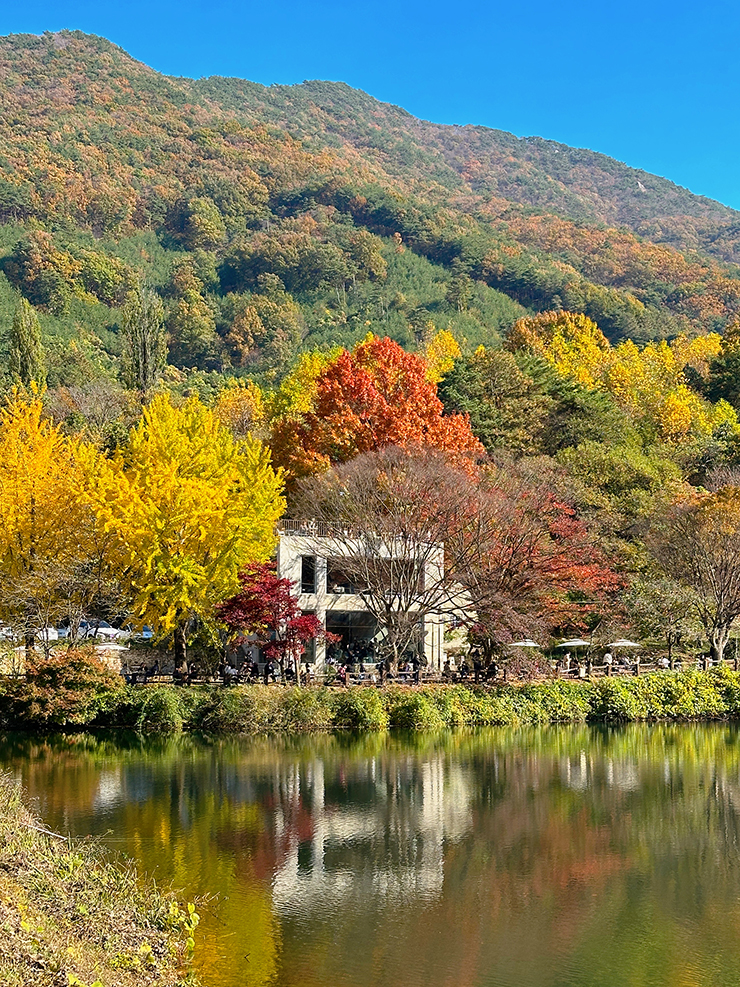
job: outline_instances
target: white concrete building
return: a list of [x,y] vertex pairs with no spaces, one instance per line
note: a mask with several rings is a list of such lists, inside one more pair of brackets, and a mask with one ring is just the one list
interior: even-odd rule
[[[341,637],[341,649],[369,662],[373,661],[373,644],[381,641],[383,632],[364,601],[361,587],[354,585],[342,570],[342,557],[348,558],[348,541],[323,532],[316,523],[286,520],[280,523],[277,557],[278,577],[290,579],[298,589],[301,609],[306,613],[315,613],[326,630]],[[430,669],[441,670],[445,659],[444,641],[445,619],[441,613],[425,612],[419,616],[418,649],[425,656]],[[424,578],[428,586],[439,584],[444,560],[443,545],[424,547]],[[324,641],[316,641],[314,654],[307,656],[316,672],[321,673],[327,656],[327,647]],[[421,592],[418,606],[428,606],[429,595]]]

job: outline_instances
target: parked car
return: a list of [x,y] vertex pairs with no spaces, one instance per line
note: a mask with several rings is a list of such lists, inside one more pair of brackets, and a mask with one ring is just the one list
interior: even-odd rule
[[132,625],[128,624],[125,628],[126,633],[135,641],[147,641],[152,639],[154,635],[153,630],[150,626],[144,625],[140,631],[135,630]]
[[107,622],[102,620],[100,621],[81,621],[79,626],[78,637],[81,639],[95,639],[118,640],[129,638],[129,632],[123,629],[116,628]]

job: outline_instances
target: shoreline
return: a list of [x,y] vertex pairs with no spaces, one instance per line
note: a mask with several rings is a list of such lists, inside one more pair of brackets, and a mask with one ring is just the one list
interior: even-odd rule
[[552,680],[494,686],[440,685],[329,688],[265,685],[213,686],[105,686],[93,694],[86,691],[58,706],[50,695],[47,702],[26,702],[20,682],[0,684],[0,729],[27,732],[108,728],[136,730],[143,734],[189,732],[215,736],[224,735],[298,734],[355,731],[413,730],[432,731],[458,727],[517,726],[556,723],[725,720],[740,718],[740,673],[723,666],[709,670],[663,671],[632,677],[607,677],[578,681]]
[[142,880],[133,864],[90,841],[69,839],[48,830],[28,807],[20,786],[8,775],[0,772],[0,982],[24,987],[55,987],[62,982],[81,987],[133,987],[144,982],[153,987],[170,987],[187,982],[195,985],[189,970],[193,946],[192,933],[199,920],[192,904],[183,910],[172,893],[160,890],[152,881]]

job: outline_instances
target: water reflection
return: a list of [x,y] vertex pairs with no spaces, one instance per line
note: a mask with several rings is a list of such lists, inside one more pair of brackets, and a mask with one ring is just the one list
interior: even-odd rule
[[402,738],[385,736],[200,743],[191,738],[145,743],[136,738],[108,740],[85,736],[44,740],[6,738],[0,749],[0,762],[21,779],[49,825],[64,832],[97,834],[191,897],[209,895],[197,944],[201,975],[209,987],[394,986],[529,985],[539,987],[622,985],[734,985],[740,982],[740,831],[740,738],[735,727],[717,726],[636,726],[611,731],[585,727]]

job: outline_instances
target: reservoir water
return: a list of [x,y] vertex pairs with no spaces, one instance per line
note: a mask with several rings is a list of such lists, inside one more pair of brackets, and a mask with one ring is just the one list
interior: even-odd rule
[[206,987],[652,987],[738,987],[740,977],[740,734],[734,725],[653,725],[608,729],[572,727],[413,736],[379,735],[201,742],[188,737],[155,741],[82,735],[60,738],[5,737],[0,744],[0,766],[20,779],[46,823],[57,832],[92,836],[135,859],[140,868],[201,902],[195,965]]

